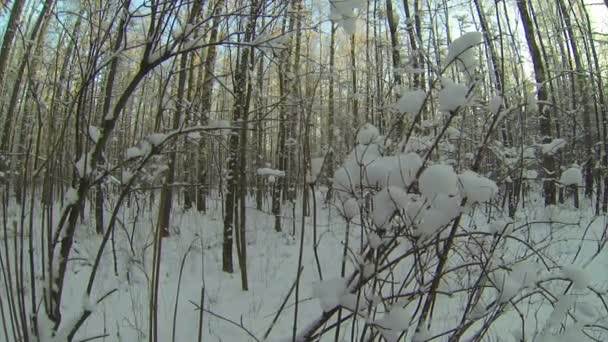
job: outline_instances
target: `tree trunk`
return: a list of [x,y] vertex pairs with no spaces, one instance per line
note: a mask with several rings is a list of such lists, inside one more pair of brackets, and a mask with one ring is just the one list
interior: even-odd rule
[[22,12],[26,0],[15,0],[12,7],[2,42],[2,45],[0,49],[0,89],[1,93],[4,93],[4,87],[3,85],[5,81],[6,72],[13,45],[13,40],[19,24]]
[[[242,289],[247,291],[248,287],[246,258],[246,233],[245,229],[246,217],[245,203],[246,197],[246,157],[247,117],[251,88],[249,83],[248,68],[250,61],[251,48],[242,47],[237,58],[237,66],[234,78],[234,87],[233,128],[229,140],[229,148],[227,184],[225,198],[223,257],[223,270],[229,273],[233,272],[232,259],[232,243],[234,234],[236,205],[238,199],[239,207],[239,225],[237,229],[237,248],[241,278]],[[258,1],[254,1],[251,5],[251,13],[245,28],[244,43],[250,42],[253,37],[259,9]]]
[[[104,120],[106,115],[110,112],[116,75],[120,59],[118,52],[121,48],[123,42],[123,38],[126,33],[127,13],[121,18],[118,26],[113,49],[115,56],[110,64],[105,87],[103,105],[100,122]],[[103,234],[104,226],[103,205],[104,207],[104,197],[102,183],[96,185],[95,190],[96,197],[95,200],[95,212],[96,232],[99,234]],[[124,5],[125,11],[128,11],[130,0],[128,0]],[[101,155],[96,162],[101,164],[103,161]]]
[[[200,102],[201,124],[207,124],[209,119],[209,114],[211,110],[213,89],[214,75],[215,66],[217,55],[217,49],[216,45],[211,45],[206,48],[206,56],[202,66],[203,70],[201,92],[199,96]],[[197,176],[198,181],[196,205],[198,211],[206,211],[207,204],[206,198],[209,192],[207,167],[208,159],[207,153],[205,148],[202,144],[198,146],[199,156],[199,168]],[[216,15],[220,13],[225,0],[220,0],[216,3],[212,2],[209,3],[210,9],[209,14],[214,16],[209,35],[209,44],[215,43],[218,37],[219,23],[220,18]]]
[[[177,157],[175,152],[169,153],[169,161],[164,183],[161,192],[158,221],[159,229],[161,229],[161,236],[165,237],[169,236],[169,231],[171,212],[173,201],[173,189],[175,178],[175,172]],[[185,103],[184,99],[186,90],[185,88],[188,74],[189,57],[189,53],[185,53],[181,55],[179,68],[176,107],[173,118],[172,125],[173,130],[179,129],[182,122],[182,117],[185,107]],[[195,2],[190,12],[189,18],[187,22],[190,24],[194,23],[196,18],[199,14],[200,8],[200,2]]]
[[[529,50],[532,60],[534,69],[535,79],[538,88],[537,95],[537,105],[540,118],[540,131],[543,143],[549,143],[552,138],[552,116],[550,110],[545,104],[548,98],[545,82],[546,78],[545,70],[542,62],[540,50],[535,39],[535,31],[528,7],[527,0],[518,0],[517,4],[520,14]],[[546,205],[556,204],[555,183],[555,160],[553,155],[548,153],[543,153],[542,159],[544,180],[543,183],[544,196]]]

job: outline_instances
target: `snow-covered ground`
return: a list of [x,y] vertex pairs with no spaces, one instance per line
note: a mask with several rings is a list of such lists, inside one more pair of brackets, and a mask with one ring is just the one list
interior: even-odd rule
[[[567,205],[547,209],[532,205],[520,210],[515,222],[499,221],[488,223],[482,206],[470,211],[461,224],[461,232],[478,232],[456,242],[449,266],[455,268],[475,260],[471,252],[488,253],[484,246],[501,233],[506,237],[496,249],[496,269],[489,271],[487,285],[496,289],[485,290],[482,300],[470,315],[502,314],[482,341],[519,341],[523,330],[526,341],[592,341],[579,331],[582,326],[608,326],[608,309],[598,295],[606,295],[608,287],[608,254],[598,246],[607,223],[605,216],[595,217],[587,210],[576,210]],[[300,204],[296,209],[296,236],[291,236],[293,221],[288,203],[283,218],[284,233],[276,233],[273,227],[274,217],[249,206],[247,219],[249,291],[242,291],[236,253],[234,257],[235,274],[221,272],[222,250],[222,214],[220,201],[212,201],[207,214],[177,209],[173,211],[171,236],[163,240],[160,274],[158,320],[159,341],[198,341],[201,289],[204,295],[202,341],[263,341],[269,327],[273,326],[267,341],[291,341],[295,305],[293,291],[274,325],[273,320],[295,281],[297,273],[301,219]],[[88,215],[78,230],[65,293],[64,317],[75,315],[111,290],[118,289],[94,307],[93,314],[79,331],[75,341],[99,336],[99,341],[147,341],[154,230],[157,210],[133,206],[122,211],[115,237],[115,248],[107,247],[91,298],[84,297],[87,281],[101,238],[94,233],[94,224]],[[439,288],[442,294],[453,292],[454,296],[441,295],[435,307],[430,331],[415,333],[416,296],[389,301],[387,297],[408,292],[406,288],[400,292],[395,289],[413,266],[414,258],[406,258],[391,270],[393,285],[384,285],[381,293],[384,297],[371,316],[364,312],[352,331],[352,319],[343,326],[340,340],[351,341],[351,332],[360,333],[365,322],[373,323],[382,336],[392,341],[405,329],[405,342],[425,335],[430,338],[450,328],[462,315],[466,297],[459,291],[475,274],[455,271],[446,275]],[[313,217],[305,217],[303,268],[299,296],[297,331],[321,316],[323,306],[339,303],[348,306],[346,296],[331,299],[331,295],[340,296],[339,279],[347,224],[335,207],[324,207],[320,203],[317,213],[318,250],[324,281],[321,285],[313,252]],[[346,275],[356,269],[352,261],[360,251],[361,239],[358,217],[349,224],[349,250]],[[413,247],[404,238],[390,255],[389,260],[406,252]],[[556,296],[543,301],[537,296],[525,296],[541,289]],[[10,206],[9,221],[20,216],[19,207]],[[322,340],[334,340],[332,332],[325,335]],[[323,195],[317,192],[317,202],[322,203]],[[446,336],[436,336],[438,341],[448,340]],[[512,302],[499,308],[497,304]]]

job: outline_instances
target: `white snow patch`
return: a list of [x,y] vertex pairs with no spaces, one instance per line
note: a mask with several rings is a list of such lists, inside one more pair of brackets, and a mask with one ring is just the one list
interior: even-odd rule
[[456,194],[458,191],[458,178],[451,165],[439,164],[435,164],[426,168],[422,173],[419,179],[419,188],[421,193],[427,198],[431,199],[439,194]]
[[502,96],[498,95],[496,96],[494,96],[490,101],[488,106],[488,110],[493,114],[497,114],[499,111],[503,103],[503,99]]
[[128,148],[125,155],[126,159],[132,159],[140,157],[144,154],[143,153],[139,148],[135,147],[132,147]]
[[469,32],[454,40],[450,45],[448,49],[448,54],[444,65],[448,65],[456,61],[466,72],[476,64],[476,51],[475,46],[481,43],[482,39],[482,34],[479,32]]
[[395,107],[399,112],[406,113],[418,113],[421,109],[425,101],[426,96],[426,92],[422,90],[416,90],[412,91],[408,91],[403,93],[396,104],[395,103]]
[[545,144],[541,144],[542,153],[551,155],[557,153],[561,148],[565,147],[566,143],[565,139],[558,138],[557,139],[553,139],[550,143]]
[[96,143],[98,142],[101,135],[100,131],[97,127],[90,125],[88,129],[89,137]]
[[562,184],[567,186],[570,185],[582,186],[583,182],[583,178],[581,170],[578,166],[574,166],[562,172],[559,182]]
[[359,204],[356,198],[351,197],[342,203],[341,207],[339,208],[341,213],[348,222],[360,214],[360,211]]
[[401,332],[407,330],[412,319],[411,315],[406,309],[399,307],[393,307],[390,312],[386,313],[383,317],[373,322],[378,326],[380,331],[382,335],[386,340],[390,342],[397,341]]
[[315,284],[313,284],[313,296],[319,299],[322,308],[325,313],[340,304],[340,299],[347,291],[347,280],[343,278],[333,278],[331,279],[325,280]]
[[415,179],[416,175],[422,164],[422,159],[414,152],[403,155],[384,157],[380,158],[366,168],[366,174],[369,185],[378,186],[382,188],[389,186],[394,186],[403,188],[407,188]]
[[379,136],[379,131],[374,125],[367,123],[366,122],[359,130],[356,137],[357,143],[361,145],[367,145],[371,144],[376,141]]
[[445,78],[442,81],[443,87],[440,91],[438,95],[439,111],[447,112],[457,110],[458,108],[467,104],[469,100],[468,95],[467,97],[469,91],[467,87],[463,85],[455,83],[452,81]]
[[460,184],[462,189],[463,196],[473,203],[478,202],[478,203],[487,202],[494,198],[498,192],[498,187],[493,181],[485,177],[483,177],[472,171],[465,171],[459,175]]
[[397,209],[392,199],[388,189],[384,189],[375,194],[372,200],[373,202],[372,220],[374,224],[379,228],[385,228],[389,226],[390,220]]
[[567,278],[571,280],[573,285],[574,289],[581,290],[585,289],[590,284],[591,278],[590,274],[584,269],[578,266],[574,265],[565,265],[561,267],[563,275]]
[[72,187],[70,187],[66,193],[65,197],[66,203],[67,206],[76,204],[76,203],[78,200],[78,193],[76,189]]
[[151,145],[156,147],[160,145],[167,139],[167,135],[166,134],[158,133],[154,133],[149,135],[145,138]]
[[75,166],[77,170],[78,174],[81,178],[85,178],[87,177],[92,173],[93,165],[92,161],[93,151],[89,151],[81,156],[81,158],[76,162]]
[[380,247],[383,243],[383,242],[379,235],[374,232],[370,232],[367,236],[368,241],[370,246],[372,249],[376,249]]
[[307,174],[307,181],[309,184],[314,183],[317,181],[321,173],[324,161],[324,158],[312,158],[310,162],[310,170]]
[[124,170],[123,172],[122,170],[121,179],[123,184],[128,183],[132,178],[134,176],[132,172],[128,170]]
[[265,176],[284,177],[285,175],[285,171],[268,168],[260,168],[258,169],[257,170],[257,175],[260,176]]

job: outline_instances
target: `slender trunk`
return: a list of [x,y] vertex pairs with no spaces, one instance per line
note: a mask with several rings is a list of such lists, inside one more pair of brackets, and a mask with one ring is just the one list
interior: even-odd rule
[[25,1],[26,0],[15,0],[12,7],[2,42],[2,45],[0,49],[0,93],[4,93],[4,89],[3,85],[4,83],[9,60],[14,44],[14,39],[20,20]]
[[335,115],[334,92],[335,55],[335,45],[336,27],[332,20],[331,25],[331,32],[329,56],[329,76],[328,99],[327,133],[327,147],[326,174],[324,178],[328,189],[326,200],[327,201],[331,200],[332,194],[332,189],[331,180],[333,177],[335,166],[334,154],[335,138]]
[[[123,43],[123,38],[126,33],[127,13],[125,13],[119,23],[113,48],[113,52],[115,56],[110,64],[106,82],[103,103],[103,105],[100,122],[104,120],[106,116],[110,112],[116,75],[120,59],[118,52],[120,50]],[[96,231],[98,234],[102,234],[104,229],[104,218],[103,214],[104,196],[102,184],[101,183],[95,186],[95,192],[96,196],[95,201],[95,213]],[[130,0],[129,0],[123,5],[126,12],[128,9]],[[104,159],[100,156],[96,162],[102,164]]]
[[[541,57],[541,52],[536,41],[533,23],[528,6],[528,0],[518,0],[517,4],[520,14],[527,42],[534,68],[535,80],[538,86],[537,93],[537,105],[538,107],[540,131],[543,143],[549,143],[552,138],[552,116],[550,110],[545,104],[548,98],[547,90],[545,69]],[[543,186],[546,205],[556,204],[555,183],[554,179],[555,175],[555,160],[553,154],[544,153],[542,157],[544,179]]]
[[[216,45],[211,45],[206,48],[206,56],[202,67],[203,69],[201,92],[199,96],[200,102],[201,124],[207,124],[211,110],[213,88],[213,83],[215,78],[214,73],[217,56],[217,49]],[[209,184],[208,174],[206,166],[208,161],[208,156],[205,146],[201,144],[198,148],[199,152],[199,165],[198,176],[197,211],[205,211],[207,206],[206,199],[209,191],[208,182]],[[218,40],[219,24],[219,17],[215,16],[211,25],[211,30],[209,34],[209,45],[214,43]],[[208,6],[212,6],[210,10],[210,15],[215,15],[219,14],[224,4],[224,0],[220,0],[216,3],[210,2]]]

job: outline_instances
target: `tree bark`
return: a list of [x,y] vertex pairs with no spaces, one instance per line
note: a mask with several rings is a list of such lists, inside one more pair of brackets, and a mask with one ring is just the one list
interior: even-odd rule
[[[528,7],[528,0],[518,0],[517,5],[521,17],[526,39],[533,64],[534,70],[535,80],[537,84],[537,106],[540,119],[539,118],[540,131],[543,143],[549,143],[552,138],[552,116],[550,110],[545,104],[548,98],[545,82],[546,82],[546,75],[544,66],[541,57],[541,53],[535,38],[535,31],[531,16]],[[555,183],[555,160],[553,155],[549,153],[543,153],[542,159],[544,180],[543,181],[543,186],[545,201],[546,205],[556,204]]]

